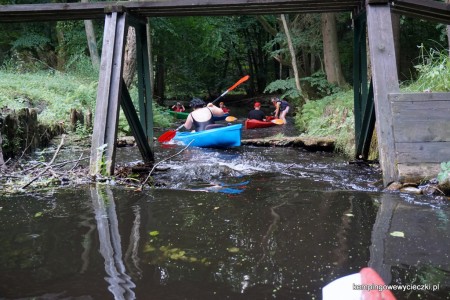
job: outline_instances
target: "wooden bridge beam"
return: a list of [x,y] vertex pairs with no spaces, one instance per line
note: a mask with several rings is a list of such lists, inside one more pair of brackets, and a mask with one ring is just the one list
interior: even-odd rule
[[395,148],[392,124],[393,115],[387,94],[399,91],[398,75],[397,70],[390,8],[388,4],[367,4],[367,20],[371,65],[372,77],[377,125],[377,133],[380,161],[383,172],[383,181],[385,186],[398,178],[395,156]]

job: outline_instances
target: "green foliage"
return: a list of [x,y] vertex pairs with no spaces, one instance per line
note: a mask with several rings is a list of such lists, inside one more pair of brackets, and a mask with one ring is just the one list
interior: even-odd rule
[[442,162],[440,166],[441,166],[441,170],[438,175],[437,178],[437,179],[441,185],[442,184],[450,180],[450,161],[447,162]]
[[98,70],[94,69],[92,65],[91,58],[84,54],[73,54],[68,60],[65,65],[65,71],[77,77],[92,78],[93,81],[97,81],[99,77],[99,73]]
[[426,50],[423,44],[419,47],[421,50],[420,63],[414,66],[418,74],[417,80],[404,87],[405,90],[410,91],[417,91],[421,92],[427,90],[435,92],[446,92],[450,91],[450,61],[447,50],[440,51],[433,49]]
[[281,91],[282,95],[281,94],[280,98],[286,98],[291,100],[295,99],[299,99],[302,95],[301,94],[296,87],[295,80],[296,79],[292,79],[288,78],[289,79],[281,80],[277,80],[272,82],[265,88],[264,93],[280,93]]
[[51,124],[57,122],[63,122],[68,120],[68,116],[71,108],[83,109],[94,107],[96,91],[96,85],[89,81],[63,73],[50,73],[44,72],[20,74],[0,71],[0,89],[2,92],[0,95],[0,102],[2,105],[12,109],[17,109],[25,107],[36,108],[39,110],[38,118],[41,123]]
[[296,126],[303,131],[305,135],[316,136],[330,136],[336,138],[336,149],[348,156],[354,155],[354,126],[353,103],[353,90],[348,90],[325,97],[322,99],[308,102],[301,107],[295,117]]
[[79,136],[79,137],[84,139],[85,138],[89,138],[92,133],[92,128],[89,128],[85,126],[85,125],[78,121],[77,122],[75,128],[75,134]]
[[318,71],[309,77],[305,77],[301,80],[310,84],[309,85],[314,89],[317,98],[322,98],[326,96],[340,92],[343,89],[338,86],[329,82],[326,78],[326,74],[322,71]]
[[[39,113],[38,118],[39,122],[46,124],[52,124],[58,122],[68,122],[70,109],[74,108],[84,111],[88,109],[95,113],[95,107],[97,88],[97,81],[90,77],[78,76],[56,72],[42,72],[21,74],[8,72],[0,69],[0,106],[5,106],[11,109],[18,109],[26,107],[31,108],[37,108]],[[170,118],[164,115],[164,109],[154,104],[153,109],[155,126],[170,127]],[[122,127],[123,132],[130,132],[126,119],[121,116],[119,127]],[[137,100],[137,89],[133,88],[130,92],[135,102],[136,109],[138,109]]]

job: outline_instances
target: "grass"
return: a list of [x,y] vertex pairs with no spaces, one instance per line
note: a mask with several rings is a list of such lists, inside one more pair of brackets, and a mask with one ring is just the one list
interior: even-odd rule
[[[78,109],[86,112],[89,108],[95,114],[95,106],[97,90],[97,77],[78,76],[54,71],[48,72],[41,71],[32,73],[22,73],[0,70],[0,107],[6,107],[10,109],[31,108],[38,108],[38,121],[44,124],[62,123],[69,124],[69,113],[72,108]],[[164,109],[153,104],[154,126],[169,127],[171,118],[169,118],[163,113]],[[119,130],[124,134],[130,134],[129,126],[121,110],[119,121]],[[130,90],[131,98],[137,101],[138,97],[138,92],[135,87]],[[138,107],[137,103],[135,103],[136,110]]]
[[[354,127],[354,107],[353,90],[339,92],[321,99],[307,102],[297,113],[295,120],[296,125],[305,135],[319,137],[328,136],[336,138],[336,150],[344,154],[349,157],[353,157],[355,152]],[[439,51],[430,49],[426,54],[422,46],[422,53],[419,62],[415,67],[418,73],[417,77],[400,85],[403,92],[421,92],[425,91],[440,92],[450,92],[450,59],[447,51]],[[369,159],[376,159],[378,155],[376,144],[376,133],[375,131],[370,152]]]
[[90,107],[93,111],[95,100],[97,84],[91,80],[77,77],[66,74],[50,72],[26,73],[13,73],[0,71],[0,103],[1,107],[7,107],[11,109],[18,109],[26,107],[39,109],[38,120],[43,123],[47,124],[69,120],[69,113],[71,108],[75,108],[85,110]]

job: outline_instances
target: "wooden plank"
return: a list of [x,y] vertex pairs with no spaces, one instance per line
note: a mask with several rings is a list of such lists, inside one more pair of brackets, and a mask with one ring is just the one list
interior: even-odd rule
[[380,162],[383,173],[383,181],[385,185],[393,181],[397,180],[397,173],[395,161],[395,148],[392,124],[392,112],[388,97],[388,93],[398,92],[399,90],[393,35],[390,10],[389,5],[367,5],[367,17],[369,44],[372,72],[372,78],[374,90],[375,109],[377,124],[377,134],[380,157]]
[[117,133],[119,114],[119,108],[121,95],[123,63],[124,59],[123,55],[125,47],[127,30],[126,17],[126,13],[114,13],[111,14],[117,14],[118,18],[116,28],[113,61],[113,66],[111,74],[111,78],[110,95],[108,109],[108,117],[106,131],[105,142],[108,146],[106,149],[106,169],[108,174],[110,175],[114,174],[115,161],[116,145]]
[[[111,13],[106,15],[105,20],[104,43],[103,41],[99,83],[97,95],[93,134],[92,138],[90,164],[90,173],[94,175],[100,172],[101,164],[105,163],[106,175],[114,174],[115,152],[115,142],[116,140],[120,98],[122,85],[123,53],[125,41],[126,29],[126,14]],[[99,155],[99,148],[106,144],[107,146],[104,156]]]
[[421,93],[390,93],[389,96],[391,102],[416,101],[450,101],[450,93],[434,92],[425,92]]
[[440,167],[440,163],[416,163],[414,164],[402,163],[398,165],[399,179],[401,182],[420,182],[425,179],[430,180],[428,179],[436,178],[439,173],[441,169]]
[[409,163],[411,164],[416,163],[439,163],[450,160],[450,142],[425,142],[421,143],[396,143],[397,163]]
[[422,120],[418,121],[413,119],[405,118],[401,119],[394,119],[394,133],[396,142],[406,143],[421,142],[450,142],[450,129],[449,122],[437,122],[433,120]]
[[101,61],[100,68],[99,81],[97,90],[96,107],[91,145],[90,164],[90,173],[93,175],[100,172],[101,157],[100,157],[99,149],[104,145],[107,119],[107,111],[109,95],[109,88],[111,80],[110,76],[112,68],[112,52],[115,36],[115,29],[117,21],[117,14],[110,14],[105,16],[105,25],[103,40]]
[[446,142],[450,141],[450,109],[450,93],[398,93],[394,94],[390,94],[389,97],[391,103],[393,115],[393,122],[394,134],[396,142]]
[[273,0],[269,1],[265,0],[256,1],[252,0],[217,0],[213,1],[205,0],[191,0],[188,2],[184,0],[141,1],[139,2],[131,1],[81,3],[52,3],[36,4],[14,5],[0,5],[0,22],[14,22],[35,21],[56,20],[95,19],[104,18],[105,11],[112,11],[116,7],[123,7],[128,13],[142,17],[159,16],[180,16],[197,15],[199,16],[222,15],[276,14],[293,12],[298,13],[326,12],[337,11],[353,11],[364,6],[363,0]]

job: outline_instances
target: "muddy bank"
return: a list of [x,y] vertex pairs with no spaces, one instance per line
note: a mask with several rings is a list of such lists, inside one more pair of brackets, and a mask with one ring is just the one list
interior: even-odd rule
[[18,110],[14,110],[3,108],[0,112],[0,131],[1,135],[0,140],[0,160],[14,157],[22,154],[23,153],[30,153],[36,149],[39,148],[48,146],[50,142],[54,137],[64,133],[64,124],[60,123],[49,125],[39,123],[37,117],[37,109],[33,108],[25,108]]

